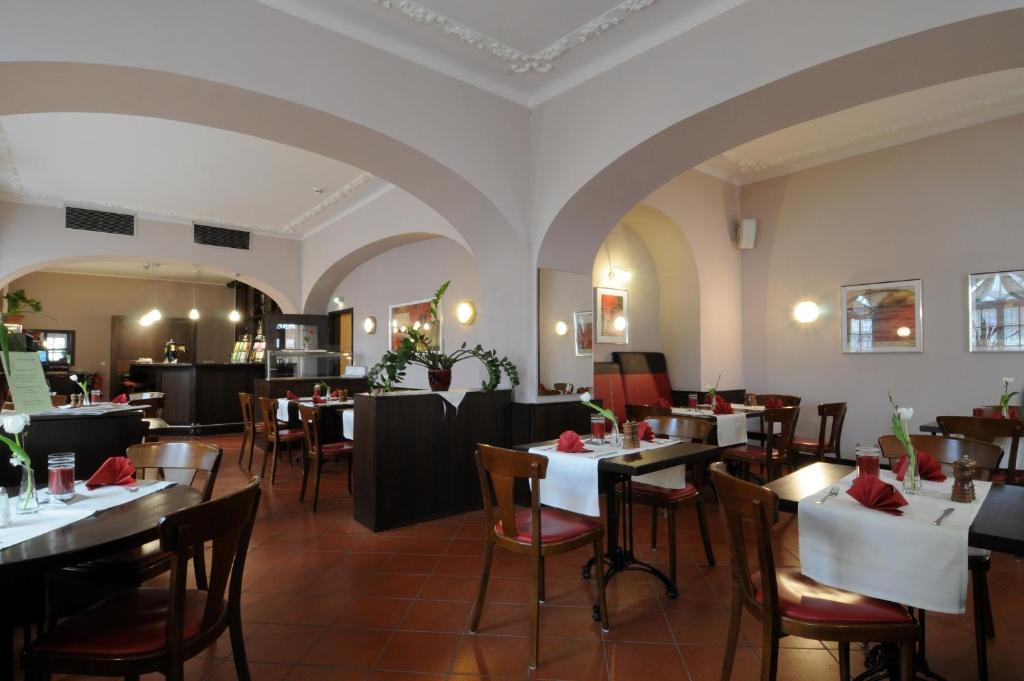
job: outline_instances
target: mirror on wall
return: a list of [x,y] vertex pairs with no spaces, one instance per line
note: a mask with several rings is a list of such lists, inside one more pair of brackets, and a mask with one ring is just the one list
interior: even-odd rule
[[593,382],[593,351],[594,327],[592,273],[582,274],[541,268],[538,272],[538,297],[539,395],[550,395],[577,392],[581,389],[590,389]]

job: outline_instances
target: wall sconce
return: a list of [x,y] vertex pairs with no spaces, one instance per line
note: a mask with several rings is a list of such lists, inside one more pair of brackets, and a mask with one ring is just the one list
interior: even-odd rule
[[608,273],[608,280],[616,283],[623,284],[628,283],[631,279],[631,272],[628,270],[619,266],[613,266]]
[[565,321],[558,321],[555,325],[555,331],[557,335],[562,336],[566,335],[568,331],[568,327]]
[[365,318],[362,325],[365,333],[368,335],[374,335],[376,331],[377,326],[377,322],[375,317],[371,315]]
[[898,337],[903,338],[908,338],[911,334],[911,329],[906,326],[902,326],[897,328],[896,333]]
[[344,306],[344,298],[338,296],[332,297],[332,303],[340,309]]
[[626,327],[627,323],[626,318],[620,315],[614,319],[613,324],[615,331],[624,331]]
[[811,301],[803,301],[794,306],[793,315],[797,322],[805,324],[813,322],[818,319],[820,313],[818,305]]
[[468,326],[474,323],[476,315],[476,309],[474,304],[470,301],[463,301],[458,304],[456,308],[456,316],[461,325]]

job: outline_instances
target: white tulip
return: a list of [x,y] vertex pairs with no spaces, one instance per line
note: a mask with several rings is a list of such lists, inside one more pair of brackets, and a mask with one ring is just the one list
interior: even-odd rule
[[17,434],[21,433],[30,421],[29,415],[22,413],[6,413],[0,416],[0,427],[9,434]]
[[14,467],[19,467],[23,465],[23,463],[18,457],[14,456],[12,456],[9,462]]
[[70,380],[76,383],[80,382],[79,381],[77,374],[73,374],[69,376]]
[[1003,377],[1002,380],[1003,382],[1007,387],[1015,381],[1015,378],[1011,377]]
[[897,409],[897,414],[901,421],[909,421],[913,416],[913,408],[901,407]]
[[580,395],[581,402],[590,402],[592,397],[590,392],[585,392]]

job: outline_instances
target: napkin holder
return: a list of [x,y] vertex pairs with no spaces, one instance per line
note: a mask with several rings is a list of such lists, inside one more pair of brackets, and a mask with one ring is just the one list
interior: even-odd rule
[[638,422],[631,420],[623,423],[622,440],[622,447],[625,449],[637,449],[640,447],[640,443],[638,429]]
[[968,456],[962,456],[951,464],[953,471],[954,481],[951,494],[951,501],[962,503],[972,503],[976,498],[976,493],[973,481],[977,467],[977,462]]

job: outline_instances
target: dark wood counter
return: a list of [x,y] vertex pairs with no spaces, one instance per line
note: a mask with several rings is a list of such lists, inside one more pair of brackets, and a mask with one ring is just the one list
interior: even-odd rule
[[307,397],[312,394],[312,387],[315,383],[326,382],[332,390],[340,388],[347,390],[350,395],[369,391],[369,385],[366,377],[346,377],[340,376],[319,378],[275,378],[268,380],[262,375],[255,379],[253,391],[257,397],[263,397],[272,398],[285,397],[289,390],[299,396]]
[[132,378],[148,385],[151,390],[165,394],[163,417],[171,426],[181,428],[183,434],[200,434],[214,432],[228,432],[241,430],[241,415],[238,392],[253,393],[255,379],[266,370],[263,364],[202,363],[194,364],[132,363],[130,373]]

